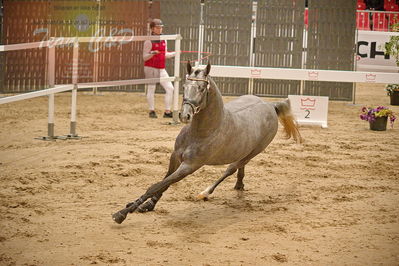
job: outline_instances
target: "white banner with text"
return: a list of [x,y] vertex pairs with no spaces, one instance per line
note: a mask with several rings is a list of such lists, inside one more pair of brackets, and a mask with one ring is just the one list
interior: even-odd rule
[[389,41],[391,36],[399,36],[399,33],[395,32],[389,32],[367,31],[358,31],[356,66],[356,71],[365,71],[388,72],[393,72],[397,73],[399,69],[396,64],[395,59],[391,56],[384,54],[384,49],[385,43]]

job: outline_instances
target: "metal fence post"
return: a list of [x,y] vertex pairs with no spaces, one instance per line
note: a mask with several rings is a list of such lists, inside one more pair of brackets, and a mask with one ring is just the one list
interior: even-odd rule
[[[42,137],[41,139],[47,140],[51,140],[55,139],[54,132],[54,112],[55,108],[54,103],[54,94],[50,94],[48,97],[48,132],[47,137]],[[48,84],[49,88],[54,88],[55,84],[55,46],[48,46]]]
[[181,41],[182,37],[179,35],[176,40],[175,43],[175,49],[176,55],[175,53],[174,72],[175,79],[174,84],[174,90],[173,111],[173,121],[176,125],[179,121],[179,110],[178,112],[179,106],[179,93],[180,73],[180,61],[181,45]]
[[199,29],[198,48],[198,55],[196,65],[202,64],[200,62],[202,56],[204,40],[204,17],[203,19],[204,13],[205,0],[201,0],[200,9],[200,18]]
[[[252,4],[252,16],[251,27],[250,46],[250,53],[249,66],[253,67],[254,65],[255,56],[254,49],[256,37],[256,26],[257,6],[257,1],[253,1]],[[253,78],[249,78],[248,85],[248,91],[247,93],[251,95],[254,93],[254,80]]]
[[67,138],[79,138],[77,134],[76,133],[76,124],[77,102],[77,91],[78,85],[77,87],[78,80],[79,58],[79,44],[78,39],[75,39],[74,43],[73,52],[72,74],[72,83],[74,86],[73,90],[72,88],[71,111],[70,133],[71,134],[67,135]]

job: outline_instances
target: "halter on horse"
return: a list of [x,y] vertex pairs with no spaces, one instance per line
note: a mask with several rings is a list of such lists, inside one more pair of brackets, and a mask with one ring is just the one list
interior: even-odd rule
[[[182,105],[188,104],[192,108],[193,112],[194,115],[201,111],[199,104],[194,102],[189,99],[188,99],[183,96],[183,100]],[[207,88],[205,91],[206,95],[205,99],[207,99],[209,87],[210,87],[209,82],[207,79],[188,78],[187,78],[187,80],[194,81],[201,81],[206,83],[207,84]]]

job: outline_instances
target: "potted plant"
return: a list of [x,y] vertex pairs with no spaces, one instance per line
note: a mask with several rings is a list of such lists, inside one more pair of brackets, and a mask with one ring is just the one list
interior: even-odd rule
[[390,104],[393,105],[399,105],[399,84],[387,84],[386,86],[386,90],[389,97],[390,95]]
[[379,106],[375,108],[369,107],[363,107],[361,111],[360,117],[361,119],[369,122],[370,128],[371,130],[380,131],[385,131],[386,129],[387,122],[388,118],[389,118],[392,129],[393,127],[394,121],[396,120],[396,116],[394,114],[392,110],[387,107],[383,106]]
[[[394,57],[396,61],[397,66],[399,67],[399,36],[390,36],[390,41],[386,43],[384,49],[384,53]],[[399,84],[387,84],[386,87],[387,92],[390,97],[390,104],[393,105],[399,105]],[[392,26],[392,31],[395,32],[399,32],[399,23],[397,23]]]

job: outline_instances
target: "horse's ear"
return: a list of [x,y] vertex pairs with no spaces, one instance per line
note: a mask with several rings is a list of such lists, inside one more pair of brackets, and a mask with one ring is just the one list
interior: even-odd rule
[[189,76],[192,72],[192,67],[190,61],[188,61],[187,64],[187,72]]
[[211,65],[209,61],[208,62],[208,63],[205,70],[205,76],[206,76],[210,73],[211,67]]

